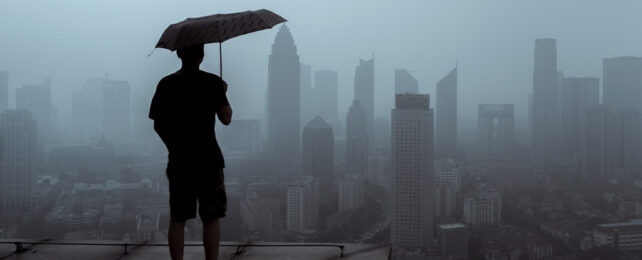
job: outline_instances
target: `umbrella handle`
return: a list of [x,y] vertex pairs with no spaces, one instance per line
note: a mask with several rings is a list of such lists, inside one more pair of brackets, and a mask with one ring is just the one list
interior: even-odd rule
[[219,50],[220,66],[220,76],[222,80],[223,75],[222,70],[223,66],[222,63],[222,46],[221,48],[222,42],[219,42]]

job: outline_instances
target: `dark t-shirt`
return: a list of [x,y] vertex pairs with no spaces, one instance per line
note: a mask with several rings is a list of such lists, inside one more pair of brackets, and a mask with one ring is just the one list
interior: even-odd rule
[[[151,104],[149,117],[155,121],[155,129],[167,147],[169,154],[168,170],[172,169],[191,172],[203,170],[224,168],[224,161],[222,153],[216,139],[214,128],[216,114],[221,108],[229,105],[225,93],[222,79],[216,75],[202,71],[186,73],[174,73],[165,77],[159,82]],[[181,175],[189,175],[189,173],[181,173]]]

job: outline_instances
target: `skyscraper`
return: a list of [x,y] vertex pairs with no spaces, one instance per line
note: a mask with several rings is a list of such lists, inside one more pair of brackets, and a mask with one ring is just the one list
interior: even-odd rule
[[296,47],[293,39],[287,26],[283,25],[280,29],[275,38],[269,58],[268,69],[267,110],[267,123],[269,150],[272,157],[272,161],[277,168],[295,165],[300,161],[300,65]]
[[51,80],[48,78],[44,78],[41,85],[26,85],[20,88],[16,89],[16,109],[18,110],[25,109],[30,111],[33,117],[38,123],[38,129],[40,144],[50,147],[50,143],[53,139],[57,130],[57,111],[51,99]]
[[346,162],[353,172],[363,176],[367,173],[368,163],[369,137],[368,139],[366,120],[367,120],[365,112],[363,108],[358,100],[354,100],[352,105],[349,110],[346,121]]
[[404,94],[402,93],[417,94],[418,92],[418,81],[412,76],[408,70],[402,69],[396,69],[395,72],[395,94]]
[[433,239],[433,207],[434,203],[433,170],[433,142],[434,112],[429,106],[429,95],[419,94],[397,94],[395,100],[395,107],[391,112],[391,139],[392,164],[393,178],[393,204],[391,231],[391,239],[394,246],[421,248],[426,248]]
[[561,150],[565,153],[575,156],[579,154],[580,146],[580,141],[584,132],[582,131],[585,124],[586,109],[591,106],[599,104],[599,78],[591,77],[584,77],[580,78],[572,77],[566,77],[562,79],[561,94],[561,102],[560,106],[561,112],[561,119],[560,124],[562,137]]
[[334,136],[332,128],[325,120],[317,115],[313,120],[306,124],[303,131],[302,138],[302,147],[303,161],[302,163],[303,175],[307,175],[312,176],[318,179],[320,183],[320,193],[322,201],[330,198],[334,174]]
[[603,103],[613,109],[631,107],[635,108],[642,113],[642,57],[616,57],[614,58],[606,58],[603,62]]
[[333,129],[338,130],[338,72],[333,70],[321,70],[315,72],[314,80],[315,98],[319,103],[317,115],[319,115],[331,125]]
[[504,160],[511,159],[513,151],[514,133],[514,113],[512,104],[478,104],[478,141],[480,156],[485,159]]
[[341,212],[349,210],[355,210],[364,205],[364,182],[363,177],[355,174],[349,174],[339,179],[338,183],[339,203],[339,211]]
[[436,135],[435,144],[436,156],[439,158],[452,158],[456,156],[457,142],[457,67],[454,68],[436,84]]
[[9,109],[9,92],[8,85],[9,73],[5,71],[0,71],[0,113],[4,112],[5,110]]
[[102,121],[104,135],[109,138],[122,138],[127,136],[130,132],[130,86],[127,81],[106,79],[103,84],[103,110]]
[[130,132],[131,126],[130,114],[131,114],[130,104],[131,87],[127,81],[95,77],[87,80],[85,84],[81,89],[77,90],[72,93],[72,127],[75,136],[83,141],[96,140],[104,136],[110,139],[127,137]]
[[300,123],[302,128],[308,122],[314,118],[317,114],[319,106],[319,102],[316,96],[315,90],[312,83],[312,67],[310,64],[300,63],[300,91],[301,99],[300,103],[301,113],[301,119]]
[[616,109],[611,109],[609,106],[603,105],[589,107],[587,110],[586,119],[585,132],[581,141],[580,161],[582,166],[582,174],[583,178],[594,179],[602,179],[609,180],[613,178],[627,177],[638,172],[642,169],[642,165],[640,161],[642,154],[642,141],[640,135],[642,128],[642,123],[637,109],[631,107]]
[[312,176],[301,176],[300,178],[294,181],[295,182],[287,187],[287,198],[286,205],[287,209],[286,226],[287,230],[298,231],[305,231],[317,229],[319,209],[319,187],[318,180]]
[[0,114],[0,208],[9,209],[15,209],[27,207],[30,203],[31,197],[31,188],[30,184],[34,171],[37,136],[37,129],[36,122],[29,111],[25,110],[8,110]]
[[359,64],[355,70],[354,85],[354,100],[358,100],[366,113],[366,122],[368,137],[371,142],[373,140],[374,110],[374,57],[369,60],[364,60],[360,59]]
[[533,90],[533,111],[531,128],[532,157],[534,164],[538,167],[547,169],[556,165],[556,161],[559,155],[558,151],[559,129],[559,99],[558,95],[559,75],[557,69],[557,60],[556,39],[536,39],[534,53]]
[[595,105],[593,106],[589,106],[586,110],[586,119],[581,129],[583,133],[582,137],[580,140],[580,151],[579,158],[580,160],[581,174],[584,179],[596,179],[605,178],[607,175],[607,118],[613,117],[609,115],[610,111],[603,105]]

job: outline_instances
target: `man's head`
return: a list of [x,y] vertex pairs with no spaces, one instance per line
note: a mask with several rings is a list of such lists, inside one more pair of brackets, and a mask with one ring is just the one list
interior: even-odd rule
[[188,46],[189,47],[182,48],[177,50],[177,56],[185,63],[195,64],[195,63],[199,64],[202,62],[204,55],[204,47],[203,43],[198,45]]

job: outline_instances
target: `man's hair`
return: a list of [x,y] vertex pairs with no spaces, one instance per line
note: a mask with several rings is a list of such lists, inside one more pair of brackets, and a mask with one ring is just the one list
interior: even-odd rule
[[195,45],[182,48],[177,50],[177,56],[182,60],[192,60],[200,58],[204,56],[204,45],[202,44],[197,44],[199,45]]

